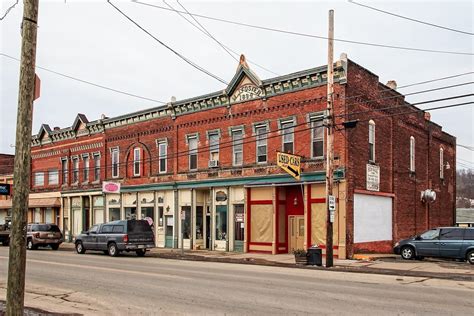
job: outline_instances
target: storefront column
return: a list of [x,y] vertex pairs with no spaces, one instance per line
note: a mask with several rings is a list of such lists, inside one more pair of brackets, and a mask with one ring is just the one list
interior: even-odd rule
[[191,231],[190,250],[195,249],[196,233],[196,191],[195,189],[191,189]]
[[178,193],[179,193],[177,189],[175,189],[174,192],[174,224],[173,231],[174,243],[173,247],[175,248],[179,248],[179,242],[178,244],[179,239],[178,236],[180,229],[179,231],[179,227],[181,220],[180,221],[179,204],[179,198]]
[[[92,195],[89,195],[89,226],[92,226],[94,222],[93,218],[94,214],[94,207],[93,202]],[[89,227],[88,227],[84,229],[87,229],[88,231]]]
[[247,253],[249,249],[249,240],[248,240],[250,225],[249,227],[250,219],[248,215],[249,213],[251,195],[250,188],[245,188],[244,191],[244,244],[243,249],[244,253]]
[[211,187],[211,193],[210,191],[211,197],[211,202],[210,206],[211,216],[210,235],[211,233],[210,244],[210,250],[215,250],[216,230],[216,219],[215,200],[215,189]]
[[120,219],[123,220],[125,219],[125,212],[123,199],[124,199],[123,193],[120,193],[119,202],[120,200]]
[[[158,196],[157,191],[153,191],[154,205],[154,223],[153,223],[155,239],[155,246],[157,246],[158,236],[159,219],[158,204]],[[164,222],[164,218],[163,221]],[[166,224],[162,224],[164,225]]]
[[226,244],[226,251],[228,251],[230,250],[230,246],[231,232],[233,232],[233,228],[232,230],[231,227],[234,227],[230,225],[231,221],[233,226],[233,221],[231,215],[233,215],[233,213],[230,209],[230,201],[231,197],[230,190],[230,186],[226,187],[227,195],[227,225]]
[[105,193],[102,193],[103,201],[104,212],[103,217],[104,223],[108,222],[108,207],[107,198]]
[[67,215],[68,215],[67,219],[68,237],[68,241],[71,242],[72,240],[72,236],[71,232],[72,228],[72,212],[71,197],[68,196],[67,198],[68,200],[68,206]]
[[136,193],[136,218],[137,220],[141,220],[142,219],[141,206],[141,201],[139,197],[139,193],[137,191]]
[[277,223],[278,213],[278,187],[274,186],[272,190],[273,213],[273,232],[272,249],[272,253],[273,255],[277,254],[278,244],[278,232],[277,234],[278,228]]

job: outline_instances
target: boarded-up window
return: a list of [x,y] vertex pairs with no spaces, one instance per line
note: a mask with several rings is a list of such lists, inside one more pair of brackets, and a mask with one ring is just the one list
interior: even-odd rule
[[273,205],[252,205],[251,208],[251,242],[267,242],[271,243],[273,239]]

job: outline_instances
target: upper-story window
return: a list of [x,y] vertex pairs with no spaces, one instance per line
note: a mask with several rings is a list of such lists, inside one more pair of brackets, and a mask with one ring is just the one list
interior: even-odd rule
[[119,177],[119,148],[113,148],[111,151],[111,156],[112,164],[111,169],[112,167],[112,177],[115,178]]
[[83,156],[83,182],[88,182],[89,180],[89,156],[87,155],[88,156]]
[[208,133],[209,142],[209,146],[210,158],[209,167],[215,167],[218,165],[219,157],[219,144],[220,136],[219,131],[213,131]]
[[44,186],[44,172],[36,172],[34,175],[34,186]]
[[369,123],[369,161],[371,162],[375,162],[375,122],[372,120],[370,120]]
[[294,126],[293,119],[281,122],[281,127],[280,125],[282,137],[282,151],[286,153],[293,153],[294,149]]
[[412,135],[410,138],[410,170],[411,172],[415,172],[415,139]]
[[133,175],[136,176],[140,176],[141,166],[141,152],[140,148],[136,148],[134,149],[133,167]]
[[72,183],[78,183],[79,179],[79,161],[78,157],[73,157],[72,160]]
[[324,120],[321,119],[317,120],[313,120],[311,121],[312,141],[312,154],[311,152],[312,158],[320,158],[324,157],[324,130],[323,121]]
[[197,135],[190,135],[189,137],[188,135],[189,164],[189,170],[197,170],[198,166],[198,153],[197,149],[198,145],[198,140]]
[[94,181],[99,181],[100,179],[100,154],[95,154],[93,155],[94,165]]
[[257,163],[266,163],[267,161],[267,125],[257,125],[256,127],[255,125],[256,145],[257,159]]
[[51,169],[49,170],[48,171],[48,185],[57,185],[59,182],[59,176],[58,169]]
[[231,130],[232,141],[233,147],[233,166],[241,166],[243,163],[243,130],[241,129]]
[[62,177],[62,183],[63,185],[67,185],[68,183],[68,162],[67,158],[63,158],[65,159],[61,159]]
[[167,150],[168,144],[167,146],[167,141],[166,139],[164,140],[159,140],[158,143],[158,149],[159,169],[159,173],[166,173],[167,171]]
[[440,168],[439,170],[440,174],[440,179],[444,179],[444,152],[443,148],[440,148],[439,152]]

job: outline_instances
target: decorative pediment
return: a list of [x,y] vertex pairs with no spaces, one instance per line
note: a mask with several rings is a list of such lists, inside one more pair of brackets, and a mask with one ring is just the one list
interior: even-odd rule
[[230,98],[230,103],[237,103],[259,98],[265,94],[262,88],[262,83],[258,76],[250,69],[245,59],[245,55],[241,55],[239,65],[237,69],[236,73],[226,89],[226,93]]
[[90,122],[88,121],[87,117],[83,114],[78,114],[72,126],[72,130],[77,132],[77,131],[86,129],[86,124]]
[[51,132],[51,130],[48,124],[42,124],[38,133],[38,139],[41,140],[49,140]]

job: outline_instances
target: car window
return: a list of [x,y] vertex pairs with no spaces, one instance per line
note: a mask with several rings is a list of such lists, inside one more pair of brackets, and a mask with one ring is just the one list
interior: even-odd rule
[[128,228],[128,233],[139,233],[151,231],[151,228],[148,222],[144,220],[131,220],[127,222]]
[[113,226],[111,225],[104,225],[102,228],[101,232],[104,233],[108,233],[112,232],[112,230]]
[[117,233],[123,233],[124,231],[124,227],[121,225],[114,225],[113,228],[112,232]]
[[464,229],[456,228],[446,228],[448,229],[443,229],[441,230],[440,239],[443,240],[461,240],[463,239]]
[[55,225],[45,224],[39,224],[37,225],[32,225],[31,230],[33,232],[46,232],[44,231],[53,232],[60,232],[59,227]]
[[420,235],[420,238],[423,240],[428,240],[437,239],[439,236],[439,230],[435,229],[427,231]]
[[98,228],[99,226],[97,225],[92,226],[89,230],[89,232],[93,233],[97,233]]
[[474,229],[466,229],[465,231],[464,240],[474,240]]

